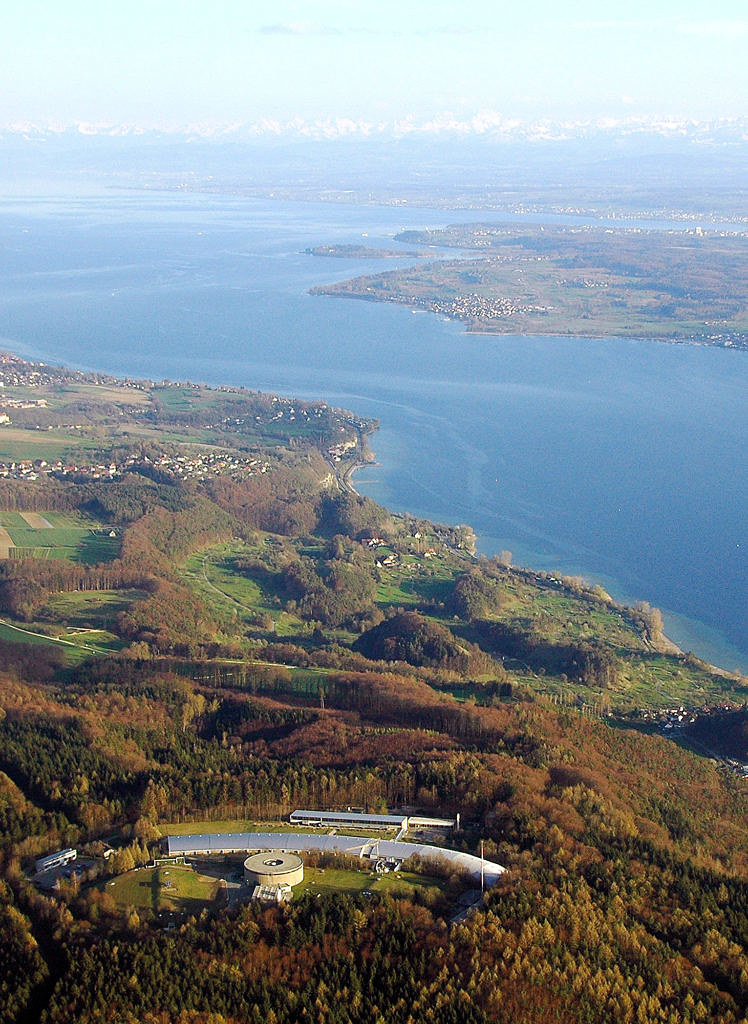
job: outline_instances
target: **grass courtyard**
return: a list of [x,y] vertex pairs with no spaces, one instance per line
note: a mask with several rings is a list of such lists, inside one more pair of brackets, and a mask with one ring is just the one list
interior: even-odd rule
[[153,912],[198,913],[215,902],[220,883],[218,879],[199,874],[187,866],[170,865],[151,868],[139,868],[100,884],[100,890],[107,893],[120,905],[149,910]]

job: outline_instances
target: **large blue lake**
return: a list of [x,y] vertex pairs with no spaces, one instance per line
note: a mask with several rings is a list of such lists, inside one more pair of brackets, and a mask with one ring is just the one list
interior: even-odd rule
[[3,269],[0,297],[0,344],[23,355],[118,374],[236,384],[332,401],[381,420],[381,431],[371,440],[379,463],[356,473],[356,486],[393,509],[475,526],[482,552],[511,549],[516,563],[594,578],[623,600],[644,599],[662,608],[670,635],[683,646],[726,667],[748,670],[746,626],[746,395],[748,356],[742,352],[634,341],[470,336],[454,323],[386,305],[308,296],[310,286],[394,266],[397,262],[324,259],[302,252],[315,244],[357,242],[394,247],[390,236],[404,228],[501,217],[477,213],[276,202],[223,197],[113,192],[85,197],[7,198],[0,203],[0,253]]

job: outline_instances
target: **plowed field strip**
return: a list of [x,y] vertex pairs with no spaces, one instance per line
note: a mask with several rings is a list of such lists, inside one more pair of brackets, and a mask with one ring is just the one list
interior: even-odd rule
[[6,559],[10,557],[9,553],[11,548],[15,546],[7,530],[0,526],[0,558]]
[[34,512],[21,512],[20,514],[31,529],[54,529],[51,523],[38,513]]

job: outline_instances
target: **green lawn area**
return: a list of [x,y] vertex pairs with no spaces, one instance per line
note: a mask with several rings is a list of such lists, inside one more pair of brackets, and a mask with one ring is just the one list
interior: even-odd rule
[[35,645],[48,645],[52,644],[59,649],[63,646],[50,637],[36,635],[30,632],[26,632],[25,628],[0,621],[0,639],[11,642],[18,643],[25,643]]
[[441,893],[446,889],[446,881],[438,877],[401,870],[401,871],[380,876],[372,887],[374,891],[387,893],[394,896],[399,895],[409,896],[418,891],[424,891],[435,890]]
[[216,878],[198,874],[189,867],[169,865],[168,867],[144,868],[134,870],[100,884],[100,890],[109,894],[120,905],[148,909],[153,911],[168,910],[176,912],[195,913],[210,905],[215,899],[219,884]]
[[404,607],[416,605],[426,602],[444,601],[450,595],[455,574],[446,567],[426,567],[416,563],[414,571],[406,573],[399,567],[381,571],[382,581],[377,588],[376,603],[383,607],[389,606]]
[[[198,821],[162,824],[158,826],[161,836],[175,835],[212,834],[226,834],[250,832],[317,834],[324,835],[329,834],[330,829],[309,829],[283,822],[274,821],[262,822],[243,820],[221,820],[217,821]],[[335,834],[355,837],[389,839],[394,839],[397,829],[378,830],[344,829],[340,828],[335,830]]]
[[346,892],[344,893],[360,894],[364,889],[374,890],[376,878],[373,872],[353,870],[338,868],[317,868],[305,867],[305,874],[304,881],[293,889],[294,898],[307,894],[315,895]]
[[53,622],[66,622],[70,627],[78,629],[111,630],[119,613],[127,609],[133,602],[144,599],[147,595],[144,591],[133,589],[122,590],[80,591],[51,595],[46,604],[47,617]]
[[352,893],[358,894],[368,891],[398,896],[410,897],[417,891],[426,891],[431,890],[440,893],[444,891],[445,883],[442,879],[427,875],[422,875],[407,871],[378,875],[374,871],[336,868],[315,868],[307,867],[305,871],[304,881],[293,890],[295,899],[304,894]]
[[[218,878],[199,874],[189,866],[170,865],[153,868],[140,868],[98,884],[100,891],[108,893],[120,906],[131,906],[157,912],[196,913],[214,903],[220,884]],[[397,897],[412,897],[416,892],[429,893],[438,896],[445,891],[446,883],[442,878],[405,871],[381,875],[369,870],[331,867],[322,868],[306,867],[304,881],[293,889],[294,898],[309,895],[346,893],[356,895],[368,892],[386,894]]]
[[0,621],[0,639],[16,643],[52,646],[62,654],[67,664],[74,665],[97,654],[106,654],[121,649],[122,643],[115,635],[104,630],[87,629],[83,631],[79,629],[58,629],[55,636],[45,635],[43,626],[33,623],[22,626],[4,621]]
[[210,834],[227,833],[238,833],[254,831],[280,831],[278,823],[269,824],[261,829],[257,822],[246,820],[221,820],[217,821],[201,821],[160,824],[159,828],[161,836],[176,835]]
[[199,594],[202,599],[222,615],[242,622],[249,627],[256,627],[262,623],[275,622],[274,634],[268,629],[269,635],[296,635],[305,628],[301,620],[283,610],[283,597],[275,590],[270,576],[259,572],[251,575],[236,568],[235,561],[237,557],[256,554],[258,550],[242,544],[222,544],[199,552],[189,558],[182,569],[182,580]]
[[98,888],[103,892],[107,892],[118,904],[153,909],[153,896],[154,878],[158,869],[140,869],[128,872],[114,879],[99,884]]
[[142,907],[153,911],[170,910],[180,913],[197,913],[214,902],[218,887],[218,880],[199,873],[191,868],[171,864],[167,867],[141,867],[133,871],[128,871],[117,878],[99,884],[100,892],[108,892],[120,906]]

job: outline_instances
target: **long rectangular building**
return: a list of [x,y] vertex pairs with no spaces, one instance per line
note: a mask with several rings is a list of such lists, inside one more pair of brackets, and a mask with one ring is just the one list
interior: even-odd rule
[[368,828],[385,829],[392,828],[407,829],[409,817],[402,815],[373,814],[354,812],[324,811],[317,810],[300,809],[292,812],[289,817],[290,824],[315,827],[327,826],[332,827],[336,826],[349,828],[359,826]]
[[69,848],[38,859],[35,863],[35,869],[37,873],[59,867],[77,859],[77,851],[73,848]]

